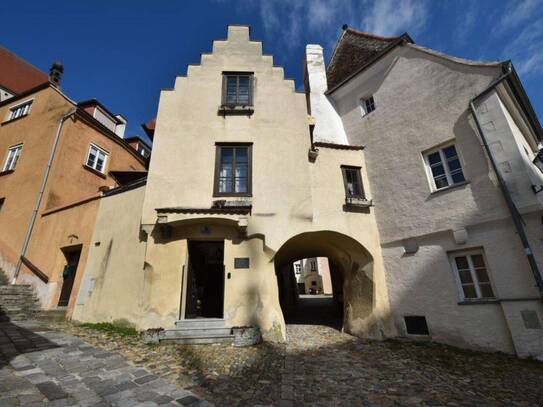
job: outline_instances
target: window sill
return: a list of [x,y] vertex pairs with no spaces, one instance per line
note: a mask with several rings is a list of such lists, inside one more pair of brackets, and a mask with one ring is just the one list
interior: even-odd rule
[[252,198],[252,193],[240,194],[224,193],[226,194],[219,193],[215,193],[211,196],[214,198]]
[[15,122],[28,116],[28,114],[25,115],[21,116],[20,116],[16,118],[4,120],[1,124],[2,126]]
[[480,299],[466,300],[458,302],[458,305],[482,305],[495,304],[499,304],[501,300],[494,298],[490,299]]
[[83,168],[92,173],[104,179],[107,179],[107,176],[103,173],[85,164],[83,164]]
[[243,105],[235,106],[221,105],[218,110],[218,114],[223,116],[232,115],[246,115],[251,116],[254,112],[254,106]]
[[438,194],[442,192],[448,191],[457,188],[462,187],[471,183],[469,182],[471,181],[467,180],[462,182],[451,185],[450,185],[446,187],[431,191],[431,195]]
[[0,172],[0,176],[3,176],[8,175],[14,172],[16,170],[8,170]]

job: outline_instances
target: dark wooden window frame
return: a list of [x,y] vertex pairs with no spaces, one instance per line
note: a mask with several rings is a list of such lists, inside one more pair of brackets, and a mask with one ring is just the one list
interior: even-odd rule
[[[216,143],[215,173],[214,178],[214,186],[213,197],[252,197],[252,143]],[[220,169],[221,149],[224,148],[238,148],[240,147],[244,147],[248,149],[247,155],[248,159],[247,189],[247,192],[240,193],[232,192],[219,192]],[[232,173],[235,174],[235,153],[234,151]],[[232,180],[235,188],[235,176],[233,176]]]
[[[221,105],[225,107],[235,107],[239,106],[248,107],[253,107],[254,78],[254,72],[223,72],[222,85],[222,100]],[[239,100],[239,77],[243,76],[249,77],[249,87],[248,91],[249,95],[248,103],[239,103],[237,100],[236,103],[227,103],[227,81],[228,77],[237,77],[236,86],[236,99]]]
[[[346,198],[354,198],[365,199],[365,195],[364,186],[362,182],[361,171],[361,167],[354,166],[350,166],[342,165],[341,168],[344,186],[344,189]],[[355,171],[358,183],[360,187],[360,195],[350,195],[348,190],[347,183],[347,171]]]

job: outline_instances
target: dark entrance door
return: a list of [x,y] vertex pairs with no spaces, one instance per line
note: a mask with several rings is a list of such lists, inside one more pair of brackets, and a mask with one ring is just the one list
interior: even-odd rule
[[67,263],[64,268],[63,273],[63,282],[60,296],[58,306],[67,306],[70,298],[80,257],[81,251],[81,247],[73,250],[63,252],[67,261]]
[[224,242],[205,242],[189,241],[189,262],[187,286],[186,307],[185,318],[223,318],[224,281]]

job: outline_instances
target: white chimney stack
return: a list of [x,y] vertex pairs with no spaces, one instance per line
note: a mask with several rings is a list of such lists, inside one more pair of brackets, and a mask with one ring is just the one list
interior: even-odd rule
[[309,99],[311,114],[315,119],[316,123],[313,133],[313,141],[346,145],[348,142],[341,119],[325,94],[327,87],[326,69],[324,61],[323,49],[320,45],[312,44],[306,45],[306,57],[307,79],[309,86]]

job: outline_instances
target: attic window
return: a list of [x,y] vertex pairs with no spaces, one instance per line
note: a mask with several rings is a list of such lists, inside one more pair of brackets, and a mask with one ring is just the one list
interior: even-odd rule
[[31,106],[33,101],[31,99],[30,101],[24,102],[13,107],[10,110],[9,116],[8,120],[13,120],[27,115],[30,111]]
[[362,116],[366,116],[368,114],[372,112],[376,109],[376,107],[373,95],[369,96],[369,97],[360,99],[360,103],[362,114]]
[[230,107],[243,106],[252,106],[253,102],[253,73],[223,73],[223,84],[222,105]]

